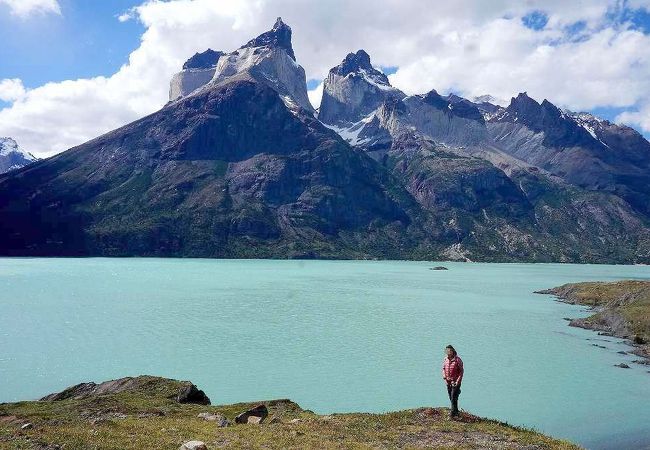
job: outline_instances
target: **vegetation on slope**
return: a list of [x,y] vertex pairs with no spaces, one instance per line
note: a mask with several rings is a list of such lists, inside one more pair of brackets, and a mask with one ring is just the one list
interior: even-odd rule
[[592,282],[572,283],[551,289],[538,292],[555,295],[564,302],[592,307],[596,312],[590,317],[572,320],[570,325],[602,331],[620,337],[630,339],[638,348],[635,353],[648,357],[650,356],[650,281],[634,280],[626,280],[614,282]]
[[555,440],[535,432],[464,413],[460,421],[449,420],[447,408],[425,408],[380,414],[351,413],[322,416],[303,409],[287,399],[263,402],[269,410],[269,417],[260,424],[241,424],[224,427],[198,416],[206,412],[223,415],[233,424],[235,415],[259,403],[212,406],[178,403],[177,395],[188,383],[153,377],[129,378],[130,388],[122,391],[71,397],[56,401],[36,401],[0,404],[0,448],[77,449],[178,449],[183,443],[193,440],[203,441],[208,448],[265,448],[269,449],[306,448],[420,448],[424,447],[465,449],[482,448],[505,449],[574,449],[579,448],[567,442]]

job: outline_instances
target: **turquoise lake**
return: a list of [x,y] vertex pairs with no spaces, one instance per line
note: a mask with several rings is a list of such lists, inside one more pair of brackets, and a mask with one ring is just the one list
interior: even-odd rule
[[[616,353],[630,348],[618,339],[599,336],[591,331],[569,327],[563,318],[588,315],[584,308],[555,302],[552,297],[532,292],[569,282],[634,278],[650,280],[650,266],[443,263],[449,271],[428,270],[439,263],[384,261],[295,261],[261,260],[0,258],[0,402],[33,399],[83,381],[99,381],[131,375],[150,374],[194,381],[217,404],[287,397],[316,412],[385,411],[429,405],[447,405],[446,391],[439,375],[445,345],[452,342],[465,362],[466,371],[460,403],[462,409],[571,440],[590,448],[646,448],[650,443],[650,367],[630,363],[637,357]],[[619,362],[629,362],[631,369],[613,367]]]

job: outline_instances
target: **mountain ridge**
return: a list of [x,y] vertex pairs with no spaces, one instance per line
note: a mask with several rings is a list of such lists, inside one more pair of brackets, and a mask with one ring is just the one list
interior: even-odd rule
[[[650,197],[647,191],[646,149],[633,132],[580,115],[580,121],[550,104],[519,96],[506,109],[483,100],[479,104],[455,95],[442,96],[436,91],[410,96],[391,86],[387,76],[372,67],[369,54],[362,50],[349,54],[327,75],[320,110],[316,112],[308,101],[304,69],[296,63],[291,42],[291,28],[278,19],[273,28],[228,54],[211,50],[194,55],[184,66],[179,79],[198,71],[201,79],[175,91],[178,95],[159,111],[0,180],[0,253],[11,255],[59,255],[338,258],[439,259],[507,261],[650,262],[650,231],[643,201]],[[609,154],[615,149],[625,149],[619,161]]]

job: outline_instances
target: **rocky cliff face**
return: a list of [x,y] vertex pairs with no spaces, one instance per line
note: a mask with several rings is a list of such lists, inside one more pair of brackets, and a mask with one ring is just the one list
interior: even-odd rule
[[362,49],[355,54],[350,54],[337,66],[331,69],[324,83],[323,97],[318,118],[336,131],[347,141],[353,145],[374,151],[376,156],[381,156],[390,145],[391,140],[403,133],[415,130],[422,135],[442,143],[453,145],[474,145],[487,139],[487,131],[482,114],[474,104],[459,97],[450,100],[439,95],[435,90],[420,96],[407,96],[399,90],[391,86],[388,79],[383,73],[372,67],[369,55]]
[[397,89],[391,86],[386,75],[374,68],[371,64],[369,55],[362,49],[355,53],[351,53],[337,66],[331,69],[324,83],[324,89],[318,118],[324,123],[341,127],[349,126],[359,121],[373,112],[386,100],[403,98],[405,95]]
[[185,96],[202,87],[210,81],[211,81],[214,75],[219,58],[225,54],[222,52],[209,49],[204,52],[197,53],[185,62],[183,66],[182,71],[174,75],[170,83],[170,89],[169,100],[172,101]]
[[541,168],[570,183],[594,191],[614,192],[647,217],[650,213],[650,144],[639,134],[630,128],[616,125],[587,114],[575,114],[562,111],[546,100],[539,104],[524,93],[512,99],[511,104],[488,120],[488,129],[496,145],[509,154],[522,161]]
[[272,29],[250,41],[239,49],[221,58],[218,63],[211,84],[219,84],[236,77],[244,78],[249,77],[255,80],[266,84],[279,93],[284,102],[291,108],[298,107],[313,113],[313,108],[308,99],[304,69],[296,63],[291,43],[291,28],[278,18]]
[[[617,169],[602,163],[611,159],[611,152],[605,143],[605,126],[569,115],[546,101],[541,104],[521,93],[506,109],[490,102],[491,98],[485,96],[473,102],[456,95],[443,96],[433,90],[424,95],[404,96],[400,91],[387,89],[389,79],[377,76],[377,83],[385,87],[381,91],[369,88],[364,76],[372,69],[366,52],[360,56],[351,54],[338,66],[331,70],[325,85],[319,118],[349,143],[367,152],[398,178],[430,218],[425,226],[438,243],[457,241],[441,250],[443,255],[456,258],[491,257],[503,253],[511,255],[553,255],[551,259],[567,261],[579,257],[580,253],[600,253],[599,247],[617,247],[619,241],[638,257],[648,254],[646,216],[635,211],[632,196],[622,198],[613,195]],[[635,140],[629,132],[620,133],[609,127],[614,136],[625,135],[633,171],[648,172],[640,166],[650,159],[645,153],[644,144]],[[639,251],[632,248],[639,243],[643,248]],[[577,246],[581,250],[569,251],[570,246]],[[623,139],[609,137],[615,143]]]
[[0,137],[0,174],[23,167],[37,160],[35,156],[19,147],[17,143],[14,139],[7,137]]

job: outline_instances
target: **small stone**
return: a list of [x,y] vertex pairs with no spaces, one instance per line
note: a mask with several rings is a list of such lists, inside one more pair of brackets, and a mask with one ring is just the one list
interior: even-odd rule
[[247,423],[250,424],[260,424],[262,420],[262,418],[258,416],[249,416],[247,419]]
[[225,416],[221,415],[218,416],[221,416],[217,419],[216,423],[218,427],[227,427],[231,425],[231,424]]
[[204,442],[195,440],[193,441],[189,441],[183,444],[179,449],[180,450],[207,450],[207,447]]
[[430,268],[430,270],[448,270],[448,268],[443,266],[438,266]]
[[615,364],[614,367],[616,367],[628,369],[630,368],[630,366],[624,363],[618,363],[620,364]]
[[217,422],[217,426],[222,427],[226,427],[230,425],[230,424],[226,417],[219,413],[201,412],[197,417],[203,419],[207,421],[213,421]]
[[26,423],[21,426],[21,430],[25,430],[34,428],[32,423]]
[[298,418],[297,418],[290,420],[290,423],[294,424],[302,422],[302,420]]
[[618,351],[617,353],[620,354],[625,355],[628,353],[624,351]]

